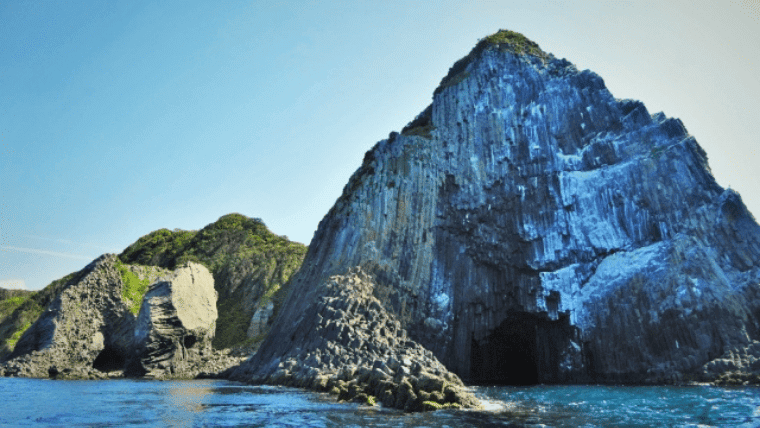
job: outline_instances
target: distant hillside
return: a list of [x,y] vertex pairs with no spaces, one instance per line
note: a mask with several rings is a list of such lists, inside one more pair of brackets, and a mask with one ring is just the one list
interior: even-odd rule
[[214,345],[217,349],[251,343],[262,339],[263,335],[250,338],[246,335],[253,315],[258,309],[263,308],[270,302],[274,302],[274,314],[279,308],[288,278],[300,267],[308,247],[272,233],[260,219],[247,217],[239,214],[228,214],[199,231],[192,231],[160,229],[140,238],[121,253],[118,258],[124,263],[157,266],[172,269],[188,260],[203,264],[212,272],[219,297],[217,304],[219,315]]
[[[157,266],[172,269],[188,260],[203,264],[212,272],[218,294],[217,307],[219,315],[216,334],[213,345],[218,349],[242,345],[251,345],[263,339],[266,329],[257,329],[256,338],[247,336],[254,312],[272,302],[273,310],[257,318],[264,326],[277,312],[285,293],[288,279],[299,268],[308,247],[272,233],[261,220],[237,214],[228,214],[199,231],[191,231],[162,229],[147,234],[128,247],[118,256],[123,264]],[[33,324],[69,281],[80,275],[81,270],[53,282],[38,292],[0,289],[0,362],[8,356],[23,333]]]
[[32,291],[15,289],[8,289],[0,288],[0,303],[8,299],[16,297],[27,297],[33,293]]

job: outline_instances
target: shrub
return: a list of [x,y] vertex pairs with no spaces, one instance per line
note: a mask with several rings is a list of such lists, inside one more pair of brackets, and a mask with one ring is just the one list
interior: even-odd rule
[[122,296],[129,309],[134,315],[138,315],[143,298],[150,284],[149,278],[141,279],[126,266],[117,261],[116,266],[120,273],[122,281]]

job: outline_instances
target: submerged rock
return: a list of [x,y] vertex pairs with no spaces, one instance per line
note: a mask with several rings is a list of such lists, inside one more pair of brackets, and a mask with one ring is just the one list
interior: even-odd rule
[[212,353],[211,345],[214,335],[217,317],[216,300],[217,294],[214,288],[214,280],[207,268],[197,263],[188,263],[151,285],[143,300],[134,331],[134,343],[131,357],[127,369],[127,375],[159,377],[188,375],[193,363]]
[[[323,284],[358,267],[372,278],[372,292],[381,311],[408,333],[406,341],[430,350],[435,359],[469,382],[499,384],[582,382],[674,382],[702,375],[702,367],[725,352],[760,339],[760,228],[735,191],[721,189],[710,173],[705,153],[679,120],[648,112],[640,101],[614,99],[599,76],[546,53],[517,33],[502,32],[482,40],[468,56],[455,64],[435,92],[432,104],[400,133],[394,133],[371,149],[331,210],[320,223],[300,271],[292,278],[291,292],[258,354],[234,374],[236,378],[275,383],[291,382],[284,371],[300,373],[302,366],[328,371],[332,360],[322,358],[348,328],[332,329],[311,317],[334,295]],[[340,352],[366,346],[363,337],[349,330]],[[352,297],[339,297],[348,305]]]

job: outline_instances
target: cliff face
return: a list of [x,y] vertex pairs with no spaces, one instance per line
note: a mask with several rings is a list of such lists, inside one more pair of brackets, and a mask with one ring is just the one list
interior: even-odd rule
[[155,282],[146,293],[138,315],[135,321],[130,360],[126,364],[128,375],[163,377],[167,375],[181,375],[194,376],[192,363],[212,354],[211,343],[215,333],[217,317],[216,302],[216,294],[213,278],[208,270],[200,264],[189,263]]
[[444,365],[468,381],[510,384],[585,381],[666,382],[701,373],[703,365],[734,349],[745,348],[760,337],[760,228],[735,192],[718,187],[710,172],[704,152],[679,120],[648,112],[642,102],[614,99],[599,76],[541,51],[536,45],[514,33],[502,32],[481,41],[469,56],[456,63],[435,92],[432,104],[400,133],[393,133],[370,150],[333,208],[320,223],[300,272],[293,277],[292,291],[261,350],[248,365],[248,371],[268,365],[307,342],[314,329],[301,318],[325,291],[317,285],[358,265],[375,279],[374,294],[415,341],[430,350]]
[[[56,292],[39,316],[21,332],[12,352],[0,367],[0,376],[87,378],[121,377],[126,366],[130,366],[127,374],[131,376],[175,377],[192,378],[202,372],[219,371],[240,361],[225,355],[213,353],[211,347],[217,316],[215,305],[216,296],[211,275],[205,267],[192,263],[173,272],[164,269],[120,264],[115,255],[105,254],[80,271],[53,285]],[[125,277],[145,284],[147,294],[129,294],[135,283]],[[142,303],[135,306],[132,297]],[[14,313],[23,312],[23,304]],[[49,289],[40,294],[51,294]],[[139,308],[139,317],[134,311]]]
[[[49,368],[55,366],[57,370],[67,368],[78,371],[85,376],[97,371],[108,372],[122,369],[133,342],[135,319],[122,295],[122,280],[113,255],[106,255],[97,259],[80,271],[68,277],[57,287],[57,291],[35,321],[24,331],[8,358],[26,362],[26,371],[19,372],[6,366],[5,374],[16,374],[38,377],[47,377]],[[153,272],[153,278],[161,272]]]

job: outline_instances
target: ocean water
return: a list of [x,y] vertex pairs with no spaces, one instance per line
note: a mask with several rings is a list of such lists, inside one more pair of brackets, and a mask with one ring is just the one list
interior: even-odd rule
[[85,426],[90,427],[128,426],[145,427],[400,427],[626,427],[743,427],[754,428],[760,426],[760,387],[722,388],[705,386],[681,387],[542,386],[526,387],[478,387],[473,390],[485,402],[485,411],[448,411],[408,414],[389,409],[336,402],[330,396],[288,388],[246,385],[223,381],[150,381],[128,380],[93,381],[59,381],[9,378],[0,380],[0,426],[17,427],[32,426],[55,427]]

